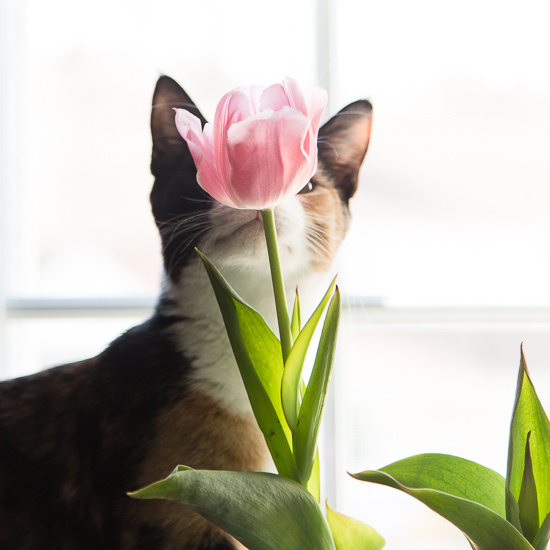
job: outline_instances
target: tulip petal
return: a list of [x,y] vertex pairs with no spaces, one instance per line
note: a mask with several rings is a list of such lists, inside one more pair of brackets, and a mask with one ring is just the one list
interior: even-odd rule
[[213,148],[213,153],[219,172],[220,179],[225,188],[225,192],[229,195],[231,186],[232,176],[230,166],[222,160],[226,156],[227,138],[227,132],[230,127],[251,116],[251,102],[244,88],[237,88],[224,95],[218,104],[214,118],[212,138]]
[[213,154],[212,135],[212,124],[206,123],[203,130],[200,119],[188,111],[183,109],[174,109],[176,113],[175,123],[179,133],[187,143],[197,169],[197,181],[202,188],[215,199],[229,206],[236,207],[226,191],[218,171]]
[[197,174],[197,180],[200,186],[209,194],[218,201],[228,206],[235,208],[241,208],[232,200],[232,194],[227,191],[231,187],[221,178],[217,163],[214,157],[214,149],[212,139],[212,135],[213,129],[211,124],[207,123],[204,128],[203,135],[205,145],[203,162],[201,164]]
[[260,103],[262,94],[264,90],[263,86],[255,85],[250,85],[247,89],[250,100],[251,110],[252,114],[256,114],[260,112]]
[[251,108],[251,101],[244,88],[239,88],[229,92],[223,96],[217,107],[214,119],[214,129],[223,133],[229,127],[249,117],[253,114]]
[[308,174],[315,171],[302,149],[310,126],[309,119],[290,107],[286,107],[276,112],[264,111],[231,127],[228,132],[226,161],[231,166],[232,178],[232,190],[235,202],[243,204],[245,208],[262,209],[274,206],[286,198],[295,194],[307,183]]
[[326,106],[328,98],[327,92],[322,87],[317,87],[309,90],[304,93],[305,101],[307,105],[307,114],[318,127],[320,123],[321,118]]
[[282,84],[286,95],[288,99],[290,106],[299,111],[304,115],[308,116],[308,112],[304,94],[300,88],[296,80],[292,78],[288,77],[283,80]]
[[327,92],[319,86],[317,88],[313,88],[305,93],[305,98],[307,105],[307,115],[311,120],[311,125],[316,136],[321,124],[321,119],[327,105],[328,97]]
[[199,168],[202,162],[205,148],[205,144],[202,127],[200,119],[188,111],[184,109],[175,108],[175,123],[178,131],[182,137],[187,143],[194,160],[196,167]]
[[311,120],[311,127],[309,135],[304,145],[305,150],[307,151],[309,156],[317,153],[317,138],[322,116],[326,106],[328,98],[327,92],[322,87],[316,87],[305,92],[305,101],[307,105],[307,115]]
[[290,107],[290,103],[283,87],[279,82],[265,89],[261,95],[260,100],[260,111],[265,111],[269,110],[273,111],[277,111],[285,107]]
[[260,105],[260,110],[272,110],[277,111],[287,106],[297,110],[308,117],[308,111],[306,102],[303,94],[295,80],[291,78],[285,78],[281,84],[275,84],[267,88],[262,95]]

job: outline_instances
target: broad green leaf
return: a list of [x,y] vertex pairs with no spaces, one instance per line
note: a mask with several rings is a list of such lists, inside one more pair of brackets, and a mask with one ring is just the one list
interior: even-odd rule
[[327,503],[327,519],[334,539],[335,545],[337,550],[381,550],[385,545],[385,540],[380,534],[371,527],[357,520],[350,518],[331,509]]
[[328,308],[311,376],[304,395],[293,437],[294,456],[302,479],[308,480],[311,474],[317,447],[317,439],[329,381],[333,366],[341,302],[338,288],[337,286]]
[[507,484],[509,491],[507,498],[508,519],[512,522],[513,500],[520,503],[519,517],[525,517],[520,498],[524,476],[527,441],[529,436],[529,454],[532,466],[532,475],[536,489],[536,496],[538,512],[537,523],[539,528],[550,512],[550,423],[537,396],[528,371],[522,348],[515,403],[511,425],[508,457]]
[[505,519],[505,507],[504,503],[505,485],[504,479],[498,474],[487,468],[466,460],[446,455],[419,455],[392,464],[376,471],[366,471],[352,476],[358,479],[392,487],[411,495],[448,520],[462,531],[476,550],[533,550],[532,546],[514,526]]
[[418,489],[422,488],[431,489],[476,502],[490,509],[505,518],[505,480],[501,475],[488,468],[471,461],[456,456],[432,453],[413,456],[393,463],[379,470],[397,479],[400,483],[410,488]]
[[292,348],[286,361],[281,388],[281,396],[285,417],[290,428],[294,430],[296,426],[300,404],[299,395],[299,390],[302,370],[305,358],[312,338],[319,321],[334,289],[336,279],[334,279],[328,289],[320,303],[304,327],[299,334]]
[[334,542],[327,523],[318,504],[310,494],[296,482],[284,477],[269,473],[190,470],[176,471],[165,479],[129,495],[135,498],[144,499],[158,498],[172,500],[190,508],[214,523],[241,542],[250,550],[335,550]]
[[296,292],[291,322],[291,331],[293,342],[295,342],[301,330],[301,322],[300,303],[299,298],[298,287],[296,287]]
[[525,450],[525,463],[520,493],[518,501],[519,515],[520,522],[523,534],[528,541],[532,543],[539,529],[538,513],[537,490],[533,474],[532,463],[530,452],[530,445],[529,441],[531,432],[529,432],[527,438]]
[[197,251],[206,269],[216,296],[224,321],[227,332],[255,417],[268,445],[272,457],[279,473],[300,482],[301,480],[291,448],[291,435],[284,418],[280,396],[280,383],[283,373],[283,369],[280,342],[269,328],[259,313],[254,310],[237,295],[214,265],[203,255]]

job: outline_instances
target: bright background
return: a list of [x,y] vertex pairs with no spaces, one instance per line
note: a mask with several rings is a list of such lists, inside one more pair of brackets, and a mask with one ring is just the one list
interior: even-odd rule
[[335,507],[374,526],[386,537],[388,550],[466,550],[470,545],[452,526],[407,496],[393,490],[352,481],[344,472],[376,468],[410,455],[425,452],[447,452],[475,460],[505,474],[507,439],[521,341],[542,402],[550,403],[550,94],[548,4],[543,1],[466,0],[458,4],[430,1],[279,0],[276,5],[249,0],[187,2],[130,0],[67,1],[0,0],[0,344],[0,379],[97,354],[122,331],[146,318],[155,300],[161,273],[159,243],[147,200],[151,185],[149,120],[151,95],[158,76],[167,73],[183,85],[210,119],[217,99],[228,89],[247,82],[269,84],[291,74],[306,88],[320,82],[329,90],[332,113],[357,98],[370,98],[374,105],[373,135],[357,196],[352,203],[354,223],[340,260],[340,284],[348,299],[325,437],[326,491]]

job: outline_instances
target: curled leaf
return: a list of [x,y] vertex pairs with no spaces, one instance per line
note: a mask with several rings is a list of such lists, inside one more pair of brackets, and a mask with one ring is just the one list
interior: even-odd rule
[[519,514],[519,518],[524,536],[532,543],[539,529],[539,521],[537,495],[537,490],[533,472],[532,464],[529,441],[531,432],[529,432],[527,438],[525,452],[524,469],[521,488],[518,502]]
[[327,523],[317,502],[301,485],[285,477],[267,473],[193,470],[176,470],[167,478],[129,495],[135,499],[168,499],[189,507],[227,532],[251,550],[335,550],[334,541]]
[[509,521],[514,522],[514,510],[519,504],[519,516],[522,528],[527,529],[530,538],[536,525],[537,530],[541,527],[550,511],[550,423],[537,395],[528,370],[522,346],[515,402],[510,429],[507,476],[507,512]]
[[197,251],[206,269],[216,296],[224,321],[227,332],[255,417],[264,436],[272,457],[279,473],[301,483],[301,479],[291,450],[291,435],[283,414],[280,396],[280,383],[283,371],[280,342],[269,328],[260,314],[243,301],[230,286],[216,267],[203,255]]
[[309,346],[314,333],[320,319],[333,291],[336,279],[334,279],[328,289],[320,303],[297,337],[286,361],[284,371],[281,387],[281,396],[285,417],[291,430],[295,429],[297,421],[300,401],[299,400],[299,392],[302,369]]
[[361,472],[352,476],[357,479],[376,483],[395,488],[412,496],[458,527],[476,550],[533,550],[533,547],[514,526],[505,519],[505,507],[504,503],[505,481],[499,474],[471,461],[447,455],[434,455],[428,454],[408,458],[389,465],[379,470]]
[[337,287],[328,308],[311,376],[303,398],[295,431],[293,433],[293,447],[297,465],[302,479],[308,480],[312,472],[317,446],[317,440],[330,377],[334,360],[341,301],[339,291]]
[[291,331],[293,342],[295,342],[301,330],[301,320],[300,303],[299,298],[298,287],[296,287],[295,299],[293,309],[291,321]]
[[350,518],[331,509],[327,503],[327,518],[336,546],[336,550],[381,550],[385,545],[385,540],[376,530],[360,521]]

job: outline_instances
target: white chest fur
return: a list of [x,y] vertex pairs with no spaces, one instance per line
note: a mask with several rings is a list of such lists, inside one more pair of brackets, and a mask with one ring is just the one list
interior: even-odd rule
[[[208,395],[232,414],[245,415],[252,414],[244,386],[229,343],[222,317],[207,275],[198,258],[185,268],[181,284],[172,288],[170,294],[179,303],[178,314],[187,317],[175,326],[177,341],[181,351],[191,360],[193,370],[190,377],[196,389]],[[268,285],[255,283],[256,296],[247,296],[246,302],[254,304],[256,309],[260,310],[272,328],[274,308],[270,302],[273,298]]]

